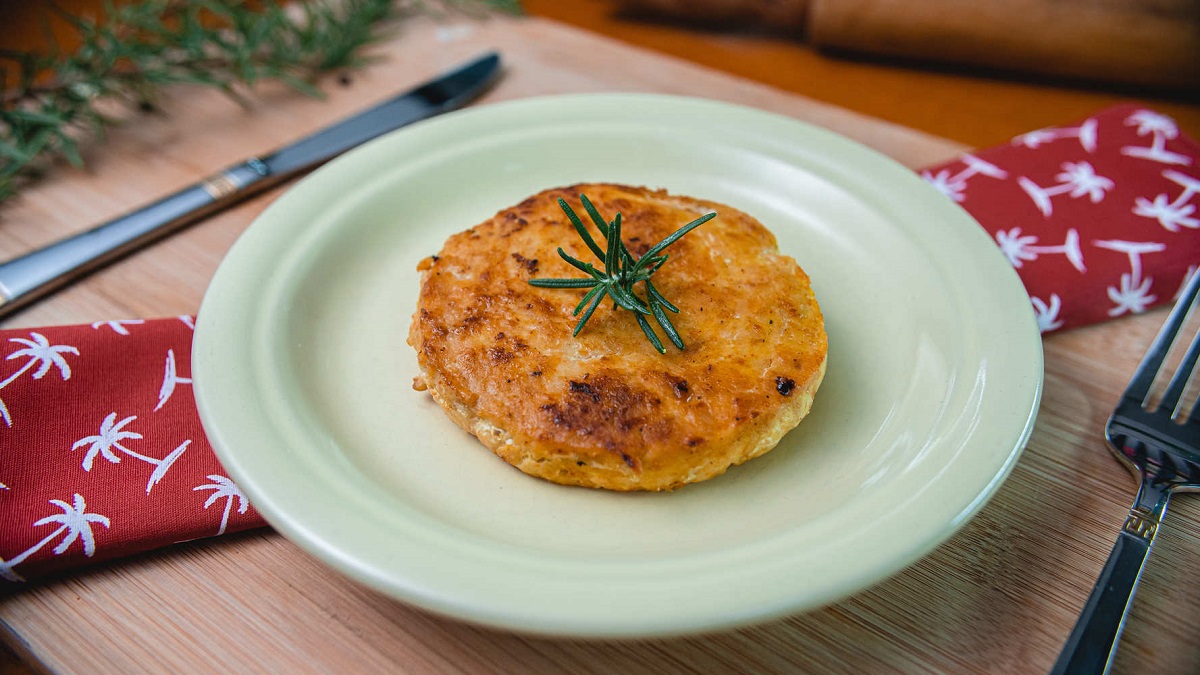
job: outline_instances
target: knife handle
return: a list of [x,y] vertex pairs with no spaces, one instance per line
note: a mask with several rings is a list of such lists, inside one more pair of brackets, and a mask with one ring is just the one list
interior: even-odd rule
[[266,163],[256,158],[252,158],[200,182],[118,218],[0,265],[0,318],[148,243],[173,232],[208,214],[278,182],[281,176],[274,176]]

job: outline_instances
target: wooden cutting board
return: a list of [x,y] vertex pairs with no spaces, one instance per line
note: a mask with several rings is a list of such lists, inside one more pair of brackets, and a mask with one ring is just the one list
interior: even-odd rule
[[[9,642],[26,657],[55,672],[218,671],[311,672],[721,672],[1044,672],[1053,660],[1093,583],[1133,497],[1132,480],[1106,452],[1099,434],[1105,418],[1163,315],[1157,312],[1046,339],[1047,379],[1039,421],[1024,457],[991,502],[952,539],[893,579],[819,611],[748,629],[706,636],[621,642],[546,639],[479,628],[421,612],[351,583],[269,530],[185,544],[76,574],[0,599],[0,617]],[[144,117],[116,132],[102,149],[91,151],[89,172],[63,169],[0,211],[0,256],[8,257],[94,224],[219,170],[243,156],[265,152],[491,48],[502,51],[507,74],[482,103],[546,94],[604,91],[651,91],[717,98],[778,112],[840,132],[915,167],[948,159],[964,148],[950,142],[716,73],[546,21],[526,18],[472,22],[407,24],[378,49],[379,60],[343,86],[331,81],[327,101],[306,101],[284,91],[264,90],[246,110],[208,92],[180,89],[165,102],[166,117]],[[224,252],[278,191],[216,216],[0,323],[15,327],[192,313]],[[1118,662],[1118,672],[1189,672],[1200,657],[1200,509],[1196,500],[1180,497],[1164,527],[1138,597]]]

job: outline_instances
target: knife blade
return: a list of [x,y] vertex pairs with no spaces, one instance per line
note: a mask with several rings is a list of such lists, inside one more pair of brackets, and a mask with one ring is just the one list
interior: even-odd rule
[[0,318],[131,252],[233,204],[325,162],[365,142],[406,125],[462,107],[486,91],[500,74],[500,56],[492,52],[386,101],[325,128],[262,157],[251,157],[195,184],[120,217],[7,262],[0,264]]

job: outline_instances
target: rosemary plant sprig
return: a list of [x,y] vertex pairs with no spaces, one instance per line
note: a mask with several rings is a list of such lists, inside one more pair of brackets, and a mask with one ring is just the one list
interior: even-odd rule
[[[552,288],[590,289],[572,312],[580,318],[571,334],[577,337],[606,295],[614,301],[614,309],[619,307],[631,311],[647,338],[659,353],[665,353],[665,347],[646,317],[653,317],[668,339],[680,350],[685,350],[685,343],[665,312],[679,313],[680,309],[668,301],[651,282],[651,277],[670,257],[662,252],[689,232],[716,216],[716,212],[710,212],[688,223],[649,249],[636,261],[621,238],[622,216],[618,212],[610,223],[606,221],[586,195],[580,194],[581,202],[606,244],[602,248],[568,202],[560,198],[557,202],[584,243],[603,264],[603,271],[566,253],[562,247],[557,248],[558,255],[569,264],[586,274],[586,278],[552,278],[532,279],[528,282],[534,286]],[[644,285],[645,300],[634,293],[634,286],[640,283]]]
[[241,102],[242,90],[263,81],[277,81],[310,96],[322,96],[314,81],[320,73],[363,65],[362,50],[377,38],[384,21],[445,9],[489,8],[511,11],[519,9],[516,0],[316,0],[290,3],[280,0],[136,0],[119,4],[106,0],[102,22],[57,11],[73,32],[78,47],[68,52],[53,43],[48,54],[0,49],[0,202],[16,193],[20,185],[43,171],[60,158],[78,167],[84,164],[81,141],[102,137],[104,130],[117,122],[115,112],[122,107],[151,111],[163,86],[184,83],[215,88]]

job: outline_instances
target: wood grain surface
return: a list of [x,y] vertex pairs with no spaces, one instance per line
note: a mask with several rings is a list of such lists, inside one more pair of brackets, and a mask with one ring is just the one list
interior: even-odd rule
[[[1133,498],[1135,483],[1103,446],[1103,422],[1164,315],[1157,312],[1046,338],[1046,378],[1042,409],[1027,450],[1010,477],[981,513],[929,556],[873,588],[818,611],[738,631],[682,638],[614,642],[550,639],[480,628],[426,614],[351,583],[269,530],[186,544],[89,570],[0,598],[4,638],[28,668],[64,672],[344,672],[389,671],[424,673],[923,672],[978,673],[1044,672],[1053,661],[1096,577]],[[177,89],[165,103],[166,116],[146,117],[117,131],[84,171],[63,169],[0,210],[0,257],[8,257],[96,223],[220,169],[236,158],[270,149],[424,79],[488,47],[502,50],[507,74],[484,102],[546,94],[591,91],[652,91],[707,96],[775,111],[838,131],[916,167],[949,158],[967,146],[951,141],[539,18],[446,23],[410,23],[378,48],[379,60],[344,86],[329,81],[327,101],[304,100],[282,91],[262,91],[247,110],[205,91]],[[269,193],[168,239],[1,323],[15,327],[194,312],[223,253],[278,192]],[[1118,655],[1116,673],[1188,673],[1200,658],[1200,502],[1185,495],[1176,499],[1153,553]],[[1095,110],[1080,111],[1042,124],[1061,123]]]

